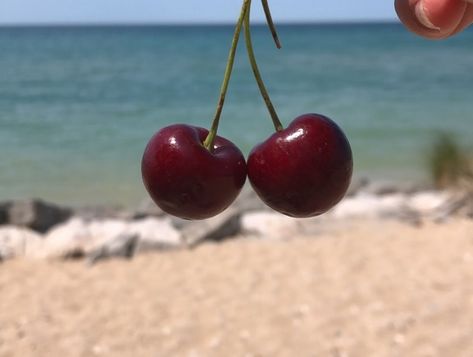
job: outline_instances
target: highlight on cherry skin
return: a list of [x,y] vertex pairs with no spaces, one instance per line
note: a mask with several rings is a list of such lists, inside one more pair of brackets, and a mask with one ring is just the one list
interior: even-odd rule
[[247,163],[249,180],[256,193],[269,207],[286,215],[299,218],[311,217],[323,214],[334,206],[344,197],[351,181],[353,166],[353,161],[351,147],[346,137],[337,124],[327,117],[317,114],[306,114],[296,118],[287,128],[276,132],[265,141],[257,146],[251,151]]
[[194,220],[210,218],[222,212],[235,200],[245,183],[247,173],[245,159],[240,150],[230,141],[217,135],[210,150],[202,145],[208,134],[207,129],[181,124],[175,124],[159,130],[150,140],[143,155],[141,167],[144,185],[154,202],[165,212],[184,219]]

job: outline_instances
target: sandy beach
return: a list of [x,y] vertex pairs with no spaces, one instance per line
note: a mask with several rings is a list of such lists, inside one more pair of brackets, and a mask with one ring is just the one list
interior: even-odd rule
[[0,264],[0,356],[337,356],[473,356],[473,220],[453,218],[443,224],[427,223],[417,228],[399,222],[361,219],[351,220],[346,228],[314,236],[303,236],[282,240],[235,239],[222,243],[206,243],[194,249],[138,255],[134,260],[114,259],[89,267],[82,261],[36,261],[17,259]]

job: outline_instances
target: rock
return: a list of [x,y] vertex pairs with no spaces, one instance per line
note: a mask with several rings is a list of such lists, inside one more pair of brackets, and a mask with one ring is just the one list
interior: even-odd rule
[[6,225],[8,222],[8,211],[10,206],[10,202],[0,202],[0,225]]
[[37,255],[43,258],[59,258],[63,259],[84,257],[98,251],[103,247],[108,245],[118,237],[126,234],[129,227],[129,223],[125,221],[115,219],[97,220],[89,222],[81,217],[74,217],[65,223],[61,224],[49,231],[46,237],[42,249]]
[[440,223],[444,222],[453,215],[458,214],[467,218],[473,218],[473,192],[458,192],[450,195],[450,197],[444,201],[441,205],[436,207],[433,211],[432,217],[435,222]]
[[70,209],[61,207],[56,205],[39,200],[20,200],[20,201],[12,201],[8,209],[8,223],[17,226],[27,227],[38,232],[44,233],[45,232],[52,227],[67,220],[71,216],[72,212]]
[[40,244],[42,240],[41,236],[35,232],[28,229],[11,226],[6,226],[1,228],[0,229],[0,262],[4,260],[25,256],[30,249],[32,249]]
[[300,232],[301,228],[301,222],[297,220],[278,213],[268,212],[263,212],[252,212],[244,214],[241,219],[241,224],[242,232],[253,234],[266,239],[285,239],[292,238]]
[[135,255],[137,248],[139,236],[135,234],[124,233],[106,242],[100,247],[88,254],[87,259],[88,264],[94,264],[101,260],[108,259],[114,257],[121,257],[131,259]]
[[151,198],[146,198],[140,203],[138,207],[135,211],[133,215],[133,219],[140,219],[148,217],[161,217],[165,215],[165,212],[160,209],[154,202]]
[[126,233],[129,226],[129,222],[121,220],[115,219],[108,219],[104,220],[97,220],[91,221],[88,225],[89,234],[93,239],[92,245],[93,245],[92,249],[96,249],[119,236]]
[[170,219],[148,218],[132,222],[131,222],[126,230],[129,235],[137,235],[139,239],[137,250],[139,252],[154,250],[162,250],[182,247],[182,241],[180,232],[175,228],[173,226]]
[[450,196],[447,192],[431,191],[421,192],[411,195],[408,199],[407,203],[408,207],[416,211],[423,213],[431,213],[432,211],[437,209],[446,203]]
[[363,177],[358,179],[353,179],[350,185],[346,194],[346,197],[350,197],[355,195],[365,188],[369,185],[369,179]]
[[[240,230],[240,219],[242,211],[236,207],[231,207],[220,214],[207,220],[197,221],[188,221],[180,220],[182,237],[184,242],[187,247],[192,248],[200,244],[205,241],[216,241],[218,242],[236,235]],[[176,221],[173,220],[174,226]]]
[[361,193],[355,196],[347,198],[342,201],[331,211],[331,215],[337,218],[366,217],[386,217],[392,215],[398,215],[400,211],[404,210],[407,199],[405,195],[401,194],[394,194],[382,196],[378,196],[370,194]]
[[88,263],[93,264],[100,260],[107,259],[114,257],[121,257],[132,258],[135,254],[152,250],[163,250],[180,248],[182,244],[181,235],[172,225],[170,219],[145,218],[145,219],[129,222],[115,220],[99,221],[94,221],[89,224],[89,233],[93,238],[93,244],[85,252],[88,258]]
[[416,182],[418,183],[408,182],[410,183],[405,183],[400,186],[400,191],[406,194],[412,195],[413,194],[429,191],[433,191],[434,187],[430,184],[425,182]]
[[99,219],[103,220],[108,219],[130,219],[133,217],[133,213],[126,211],[121,208],[117,206],[83,206],[85,207],[80,207],[74,210],[74,215],[79,217],[87,221],[97,220]]
[[473,191],[467,195],[467,201],[463,210],[463,214],[468,218],[473,219]]
[[93,240],[86,222],[81,218],[76,217],[51,229],[45,237],[42,247],[36,253],[32,252],[31,255],[38,258],[76,258],[83,257],[92,244]]
[[241,212],[255,211],[270,210],[270,208],[264,204],[264,202],[260,199],[252,188],[250,184],[246,184],[235,201],[230,207],[237,210]]
[[391,195],[399,193],[406,194],[412,194],[424,191],[431,190],[431,187],[423,183],[401,182],[372,181],[374,182],[368,182],[359,189],[358,193],[370,194],[380,196],[387,195]]
[[401,191],[399,185],[397,184],[386,182],[378,181],[374,181],[376,182],[370,182],[362,187],[359,191],[360,194],[373,195],[375,196],[390,195],[398,193]]
[[401,205],[399,210],[391,211],[381,211],[378,217],[385,218],[396,219],[402,222],[414,227],[418,227],[422,226],[422,218],[421,214],[417,211],[413,210],[405,205]]

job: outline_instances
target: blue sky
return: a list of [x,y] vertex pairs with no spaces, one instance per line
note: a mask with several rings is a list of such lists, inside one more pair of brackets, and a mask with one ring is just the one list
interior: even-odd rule
[[[234,22],[238,14],[241,4],[241,0],[0,0],[0,24],[31,23],[169,23]],[[396,19],[392,0],[270,0],[273,16],[277,22],[338,21],[361,21],[368,20],[377,21],[392,20]],[[256,0],[253,5],[255,21],[262,21],[263,17],[260,2]]]

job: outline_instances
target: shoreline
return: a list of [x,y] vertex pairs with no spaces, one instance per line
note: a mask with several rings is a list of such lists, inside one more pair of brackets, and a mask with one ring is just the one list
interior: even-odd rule
[[[28,200],[40,200],[58,206],[67,207],[73,210],[101,209],[108,210],[123,210],[132,211],[137,209],[148,200],[148,195],[141,181],[136,184],[135,190],[127,190],[127,195],[128,199],[124,201],[114,199],[114,196],[107,196],[107,198],[100,198],[95,200],[87,199],[72,199],[67,195],[63,197],[52,195],[15,195],[0,198],[0,203]],[[381,174],[377,174],[367,175],[361,174],[353,177],[348,194],[352,194],[362,186],[369,186],[369,190],[373,192],[381,192],[385,191],[392,192],[412,192],[426,190],[433,190],[433,186],[426,178],[419,174],[415,177],[406,178],[405,176],[397,179],[392,176]],[[247,180],[241,192],[252,190],[249,181]],[[116,192],[120,193],[118,187]]]
[[380,222],[396,221],[408,226],[421,227],[428,222],[443,223],[456,217],[473,218],[473,193],[465,191],[435,191],[428,187],[412,184],[401,186],[358,180],[352,184],[345,198],[335,207],[327,213],[317,217],[302,219],[293,219],[273,211],[261,201],[247,184],[234,203],[220,215],[203,221],[187,221],[167,215],[149,199],[145,199],[140,205],[132,209],[108,206],[93,206],[76,208],[61,206],[38,200],[23,200],[8,202],[0,202],[0,261],[21,257],[48,259],[67,259],[73,257],[85,258],[89,262],[94,263],[100,260],[118,257],[132,257],[142,252],[193,248],[207,242],[220,242],[248,235],[265,239],[287,239],[293,236],[317,236],[318,232],[336,232],[333,226],[345,228],[352,221],[365,219]]

